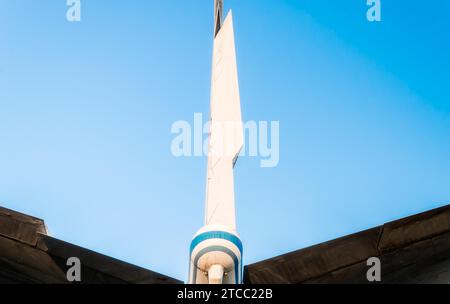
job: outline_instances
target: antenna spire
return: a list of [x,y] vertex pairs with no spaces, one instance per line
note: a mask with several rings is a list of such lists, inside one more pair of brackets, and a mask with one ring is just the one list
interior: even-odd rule
[[223,16],[223,0],[214,0],[214,37],[216,37],[222,26]]

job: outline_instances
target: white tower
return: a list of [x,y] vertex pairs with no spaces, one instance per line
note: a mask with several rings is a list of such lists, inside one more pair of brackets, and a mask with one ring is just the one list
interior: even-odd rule
[[205,210],[205,226],[199,230],[192,240],[190,251],[190,263],[189,284],[240,284],[242,280],[242,257],[243,249],[241,241],[236,231],[233,169],[243,144],[243,131],[241,113],[235,47],[232,14],[231,10],[226,18],[222,23],[223,0],[215,0],[214,9],[214,40],[211,91],[211,108],[208,163]]

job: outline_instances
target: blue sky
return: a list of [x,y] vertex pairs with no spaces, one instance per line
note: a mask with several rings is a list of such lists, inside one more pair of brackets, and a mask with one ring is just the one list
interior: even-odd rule
[[[172,123],[178,120],[192,121],[194,112],[208,114],[212,47],[212,1],[161,1],[139,0],[128,1],[82,0],[82,23],[68,23],[65,18],[65,0],[0,0],[0,205],[44,218],[53,236],[183,280],[187,278],[189,244],[192,236],[202,226],[206,167],[206,158],[174,158],[170,151]],[[258,158],[241,158],[236,168],[236,195],[239,231],[245,247],[244,264],[251,263],[450,203],[450,44],[448,36],[450,3],[446,0],[414,1],[382,0],[382,23],[367,22],[365,0],[338,1],[320,0],[225,0],[225,8],[233,8],[242,103],[244,120],[280,120],[280,162],[277,168],[260,168]]]

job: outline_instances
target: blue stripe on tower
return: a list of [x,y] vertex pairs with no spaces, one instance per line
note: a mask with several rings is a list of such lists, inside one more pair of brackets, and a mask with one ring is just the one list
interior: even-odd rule
[[190,250],[190,254],[194,250],[197,245],[204,241],[211,239],[223,239],[229,241],[235,245],[239,250],[242,257],[243,252],[243,248],[241,240],[235,235],[227,232],[221,231],[210,231],[201,234],[197,236],[192,240]]

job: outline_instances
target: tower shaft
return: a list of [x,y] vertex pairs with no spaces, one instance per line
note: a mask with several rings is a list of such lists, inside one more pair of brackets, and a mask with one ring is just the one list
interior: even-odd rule
[[205,225],[219,224],[225,226],[234,231],[236,230],[235,213],[233,168],[243,144],[243,134],[238,79],[234,37],[232,13],[230,12],[214,41],[212,70],[211,93],[210,129],[207,180],[205,220]]
[[223,0],[215,0],[214,10],[215,14],[213,59],[212,67],[210,124],[205,209],[205,225],[195,236],[191,244],[190,253],[190,272],[189,282],[195,284],[203,284],[207,283],[216,284],[237,284],[242,282],[242,243],[236,231],[236,224],[233,169],[243,144],[243,127],[241,114],[239,90],[232,11],[222,23]]

